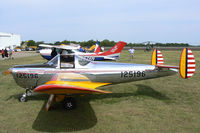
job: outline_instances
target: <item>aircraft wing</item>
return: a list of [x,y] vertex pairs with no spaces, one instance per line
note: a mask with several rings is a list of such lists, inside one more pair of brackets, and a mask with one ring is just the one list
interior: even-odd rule
[[50,96],[45,108],[46,108],[46,111],[48,111],[52,102],[55,96],[57,102],[62,101],[63,101],[65,97],[64,95],[67,94],[71,95],[76,94],[100,94],[111,93],[111,92],[100,90],[95,88],[102,86],[110,84],[110,83],[92,82],[85,76],[84,75],[71,73],[72,74],[65,74],[61,73],[59,74],[55,74],[50,81],[46,82],[46,83],[35,88],[34,91],[35,92],[50,94]]
[[34,92],[37,92],[49,94],[84,94],[82,93],[91,94],[96,94],[107,93],[111,93],[111,92],[100,90],[95,88],[109,84],[111,83],[103,83],[87,81],[55,81],[49,81],[43,85],[41,85],[34,89]]
[[104,56],[104,59],[109,60],[118,60],[116,58],[108,57],[109,56]]
[[43,44],[39,44],[40,47],[51,48],[52,48],[56,45],[51,45]]
[[40,47],[51,48],[64,49],[70,49],[68,50],[75,49],[79,49],[79,47],[77,46],[73,46],[69,45],[65,46],[59,45],[51,45],[43,44],[39,44]]

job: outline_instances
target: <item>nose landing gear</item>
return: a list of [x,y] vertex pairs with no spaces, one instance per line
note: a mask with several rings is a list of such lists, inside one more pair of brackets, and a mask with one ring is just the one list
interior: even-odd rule
[[[64,109],[68,110],[72,110],[76,108],[76,100],[72,97],[65,96],[64,98],[63,96],[62,104]],[[31,89],[26,89],[26,92],[24,93],[18,98],[19,102],[27,102],[27,98],[28,96],[32,96],[34,94]],[[51,94],[46,105],[46,111],[48,111],[52,102],[54,98],[54,96],[55,95]]]
[[23,94],[18,98],[19,102],[26,102],[27,101],[25,92],[24,94]]
[[26,89],[26,92],[24,93],[18,98],[19,102],[27,102],[27,98],[28,96],[32,96],[33,94],[32,90],[30,89]]

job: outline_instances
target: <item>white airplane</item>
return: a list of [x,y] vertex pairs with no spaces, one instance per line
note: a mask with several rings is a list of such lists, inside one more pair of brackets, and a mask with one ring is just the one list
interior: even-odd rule
[[[120,54],[126,44],[127,43],[123,42],[120,41],[108,51],[104,52],[100,52],[100,47],[98,43],[96,43],[96,45],[94,53],[87,53],[81,52],[79,51],[80,47],[70,46],[61,46],[51,45],[41,44],[38,46],[48,48],[53,48],[58,49],[62,51],[61,53],[64,54],[71,54],[73,53],[79,56],[82,56],[87,58],[88,59],[96,61],[107,60],[118,60],[120,56]],[[50,60],[55,56],[52,56],[52,49],[41,49],[40,52],[41,56],[46,59],[49,60]]]

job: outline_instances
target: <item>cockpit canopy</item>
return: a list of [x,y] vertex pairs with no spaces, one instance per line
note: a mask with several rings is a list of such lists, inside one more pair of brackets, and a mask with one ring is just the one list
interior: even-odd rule
[[93,58],[89,57],[89,58],[86,56],[80,56],[73,54],[63,54],[65,55],[61,54],[61,55],[59,54],[56,56],[47,63],[49,65],[55,68],[65,68],[63,69],[67,68],[66,69],[78,67],[85,66],[91,62],[93,60],[95,60]]

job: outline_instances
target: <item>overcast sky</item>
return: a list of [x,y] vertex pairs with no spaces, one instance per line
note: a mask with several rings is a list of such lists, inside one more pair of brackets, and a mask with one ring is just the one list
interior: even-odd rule
[[107,39],[116,41],[137,42],[151,41],[160,42],[181,42],[193,44],[197,43],[200,44],[200,0],[74,0],[67,1],[69,0],[0,0],[0,32],[9,32],[19,34],[21,35],[22,40],[28,40],[32,39],[38,41],[52,42],[65,40],[86,41],[92,39],[96,40],[96,39],[100,40]]

